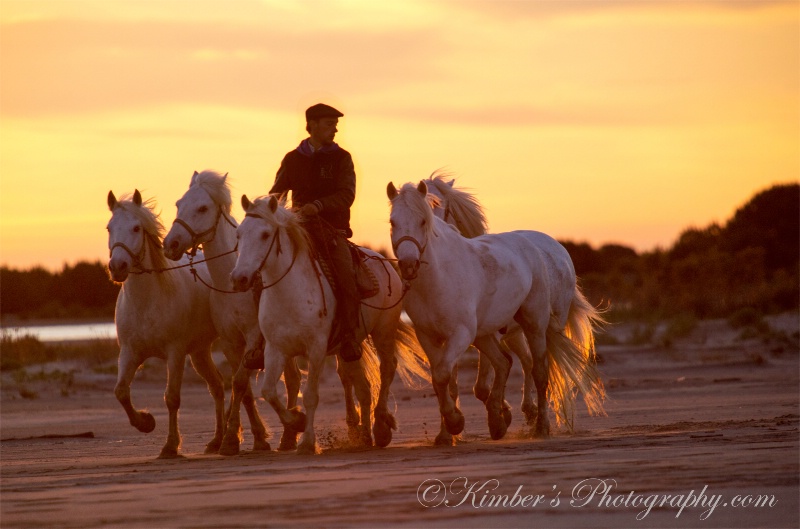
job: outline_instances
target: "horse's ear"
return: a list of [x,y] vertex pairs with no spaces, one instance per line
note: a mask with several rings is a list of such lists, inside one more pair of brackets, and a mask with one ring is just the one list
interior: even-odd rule
[[223,182],[225,182],[228,176],[228,172],[226,172],[222,177]]
[[193,173],[190,183],[190,187],[194,184],[199,173],[195,170]]
[[270,195],[269,197],[268,206],[271,212],[274,213],[276,212],[278,206],[278,202],[275,196],[274,195]]
[[390,183],[387,186],[387,195],[390,201],[391,200],[392,200],[399,194],[396,188],[392,182],[388,182]]
[[134,193],[133,200],[134,204],[138,206],[142,206],[142,197],[138,189],[136,189]]
[[113,191],[109,191],[107,199],[109,210],[113,211],[117,204],[117,200],[114,194],[113,195]]
[[249,210],[252,205],[250,201],[247,196],[243,193],[241,200],[242,207],[245,212]]
[[417,189],[422,195],[427,196],[428,189],[426,184],[424,180],[421,180],[417,188]]
[[451,187],[451,189],[454,185],[455,179],[451,179],[448,183],[449,187]]

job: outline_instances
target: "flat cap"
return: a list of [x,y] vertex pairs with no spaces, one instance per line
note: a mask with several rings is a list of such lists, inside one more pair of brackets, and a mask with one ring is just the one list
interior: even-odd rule
[[308,108],[305,112],[306,121],[318,120],[324,118],[336,118],[343,117],[342,113],[333,107],[320,103]]

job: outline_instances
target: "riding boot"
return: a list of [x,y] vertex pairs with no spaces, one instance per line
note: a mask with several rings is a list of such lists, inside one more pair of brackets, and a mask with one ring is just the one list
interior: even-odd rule
[[331,259],[337,284],[337,315],[342,331],[342,341],[339,352],[340,356],[346,361],[354,361],[360,359],[362,353],[361,348],[361,343],[356,337],[360,321],[360,298],[358,293],[353,259],[345,236],[338,233],[331,245],[330,250]]

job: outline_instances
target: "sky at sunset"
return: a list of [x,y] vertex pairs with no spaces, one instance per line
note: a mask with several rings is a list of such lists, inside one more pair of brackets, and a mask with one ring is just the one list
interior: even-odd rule
[[283,155],[305,137],[303,109],[321,100],[344,111],[336,141],[353,154],[359,183],[352,213],[353,241],[377,247],[389,247],[387,183],[417,182],[439,167],[452,172],[485,206],[492,232],[534,228],[564,240],[625,244],[641,251],[670,246],[684,229],[724,221],[759,190],[800,179],[800,5],[797,1],[585,0],[398,0],[389,2],[329,0],[0,0],[0,264],[21,268],[42,265],[54,271],[81,260],[107,260],[107,191],[120,195],[138,189],[157,200],[167,227],[195,169],[228,172],[234,189],[234,216],[241,218],[239,195],[257,196],[267,192]]

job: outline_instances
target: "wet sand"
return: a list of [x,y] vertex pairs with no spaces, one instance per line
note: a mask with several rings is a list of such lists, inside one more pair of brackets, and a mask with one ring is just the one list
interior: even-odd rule
[[[437,404],[430,387],[412,391],[396,382],[392,390],[400,427],[386,449],[350,447],[345,424],[342,391],[334,371],[327,372],[316,422],[321,455],[304,456],[276,451],[281,428],[270,408],[262,400],[258,406],[272,430],[272,452],[251,452],[252,438],[246,429],[242,454],[232,457],[202,454],[213,433],[212,401],[204,386],[187,373],[180,414],[183,459],[156,460],[166,435],[166,411],[163,401],[163,363],[147,369],[132,387],[134,404],[155,414],[157,429],[148,435],[134,430],[113,395],[113,376],[76,372],[66,390],[60,381],[28,382],[39,398],[22,398],[14,382],[4,375],[0,404],[0,524],[3,528],[78,527],[617,527],[799,527],[800,472],[800,366],[797,349],[754,340],[719,338],[708,328],[669,348],[650,346],[600,346],[601,369],[608,393],[605,417],[588,417],[581,403],[574,433],[556,429],[550,439],[532,439],[519,411],[521,375],[516,364],[506,394],[514,409],[514,419],[504,440],[490,440],[484,407],[471,395],[475,359],[466,357],[460,367],[461,406],[466,416],[466,429],[457,447],[433,447],[439,423]],[[93,437],[48,437],[74,435],[92,431]]]

